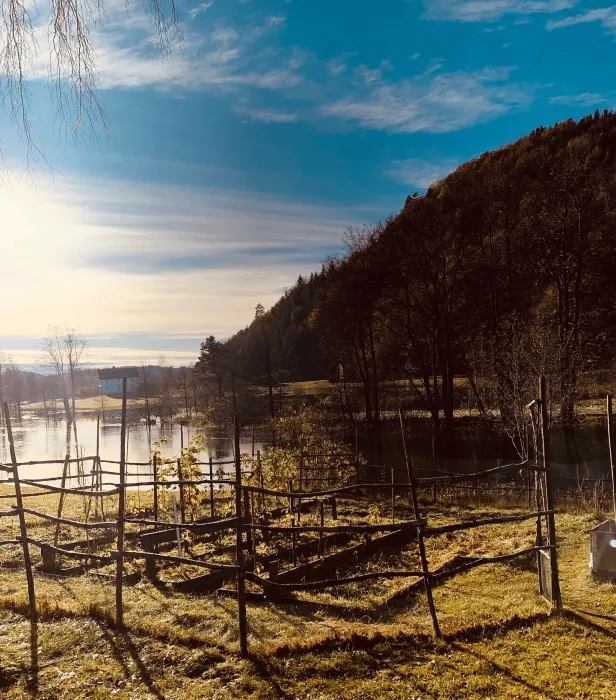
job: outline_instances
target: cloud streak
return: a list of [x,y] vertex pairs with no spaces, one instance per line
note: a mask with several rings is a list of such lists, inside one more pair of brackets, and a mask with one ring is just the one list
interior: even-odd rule
[[296,122],[298,119],[297,115],[289,112],[279,112],[271,110],[249,109],[238,109],[237,112],[247,116],[256,121],[267,123],[278,123],[280,124]]
[[331,207],[306,205],[277,198],[209,188],[87,179],[56,179],[56,189],[41,177],[43,187],[36,192],[16,182],[0,190],[4,224],[12,234],[3,238],[3,254],[11,263],[2,274],[5,286],[18,290],[2,319],[13,335],[41,335],[50,324],[78,325],[85,334],[120,333],[207,335],[228,335],[250,321],[257,303],[271,305],[298,276],[318,267],[325,254],[338,249],[345,226],[357,222],[355,212]]
[[599,22],[609,33],[616,34],[616,6],[610,6],[610,7],[594,9],[577,15],[566,17],[557,21],[549,20],[546,25],[548,30],[558,29],[582,24]]
[[[89,36],[96,55],[96,87],[103,90],[120,89],[150,89],[168,92],[199,92],[214,88],[228,91],[246,88],[277,90],[298,85],[304,80],[299,71],[305,58],[293,47],[275,53],[268,49],[271,32],[278,31],[285,18],[280,15],[266,17],[262,23],[233,26],[214,18],[205,30],[192,23],[200,14],[210,9],[214,2],[208,0],[186,11],[189,23],[180,25],[177,35],[170,37],[172,52],[170,57],[161,58],[155,49],[158,45],[156,31],[150,17],[139,4],[129,6],[122,0],[105,0],[106,15],[101,28],[96,25]],[[30,79],[47,79],[49,57],[53,55],[52,38],[43,15],[35,18],[36,28],[36,44],[30,47],[34,57]]]
[[550,104],[565,105],[569,105],[592,106],[608,102],[607,98],[603,95],[597,93],[583,92],[584,93],[561,95],[553,97],[549,99]]
[[414,78],[397,82],[379,81],[363,90],[326,105],[322,109],[322,115],[360,124],[366,128],[397,133],[410,133],[419,132],[440,133],[452,131],[484,122],[528,104],[532,98],[532,86],[517,84],[509,80],[512,68],[487,68],[473,72],[458,71]]
[[455,169],[460,163],[450,159],[442,161],[436,160],[427,160],[416,158],[410,158],[403,160],[397,160],[393,162],[387,172],[391,178],[403,184],[411,185],[422,189],[426,189],[434,182],[444,177]]
[[441,20],[467,22],[485,22],[496,21],[506,15],[552,14],[573,8],[578,4],[580,0],[424,0],[425,13],[424,18],[435,20]]

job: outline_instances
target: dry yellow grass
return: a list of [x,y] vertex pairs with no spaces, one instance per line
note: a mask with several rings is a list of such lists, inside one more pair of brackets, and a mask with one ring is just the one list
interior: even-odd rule
[[[75,401],[76,413],[97,411],[101,411],[101,397],[97,395],[92,397],[78,398]],[[120,410],[122,405],[121,398],[116,398],[105,395],[103,405],[105,411],[116,410]],[[127,404],[129,409],[137,409],[145,406],[145,400],[138,398],[136,399],[128,399]],[[35,410],[43,410],[44,406],[43,402],[35,402],[28,404],[28,408]]]
[[[170,698],[337,698],[616,698],[611,649],[616,628],[616,602],[613,586],[591,582],[588,571],[588,541],[584,530],[596,523],[599,516],[572,512],[558,515],[561,575],[566,614],[552,618],[547,604],[537,594],[536,575],[525,562],[478,568],[435,589],[435,601],[445,639],[433,641],[430,619],[423,594],[389,606],[381,605],[391,593],[408,585],[404,579],[299,596],[309,602],[292,604],[255,603],[248,606],[250,660],[238,658],[237,602],[212,595],[197,597],[166,592],[144,581],[125,588],[125,632],[113,629],[114,592],[112,583],[93,573],[65,580],[36,574],[37,601],[40,613],[41,670],[34,690],[27,670],[29,659],[26,585],[19,547],[0,552],[0,693],[6,698]],[[433,568],[458,553],[476,555],[504,553],[531,543],[534,528],[530,523],[492,526],[427,540],[428,555]],[[418,567],[414,544],[399,554],[391,553],[362,565],[364,569]],[[443,523],[495,512],[491,507],[441,507],[430,514],[431,521]],[[54,512],[54,498],[46,496],[27,499],[28,506]],[[50,540],[52,527],[29,517],[32,534]],[[75,497],[67,500],[67,514],[82,518],[83,500]],[[17,534],[15,519],[1,519],[2,537]],[[10,499],[3,501],[2,510],[12,503]]]

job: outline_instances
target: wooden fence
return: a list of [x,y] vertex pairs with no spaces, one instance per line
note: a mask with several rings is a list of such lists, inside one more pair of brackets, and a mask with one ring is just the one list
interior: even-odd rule
[[[83,486],[84,474],[69,475],[67,465],[78,460],[47,460],[44,464],[64,464],[63,476],[43,479],[21,479],[16,457],[7,403],[3,406],[12,464],[0,466],[11,478],[3,483],[13,483],[16,506],[0,513],[0,517],[19,517],[20,538],[0,541],[0,545],[22,544],[29,599],[32,665],[37,668],[37,613],[34,576],[29,547],[40,548],[43,560],[52,566],[57,556],[98,565],[115,564],[116,625],[123,626],[124,561],[144,559],[148,578],[158,581],[156,562],[198,567],[209,573],[176,584],[178,588],[219,586],[223,581],[235,581],[241,655],[248,655],[247,581],[263,591],[262,596],[275,599],[300,591],[316,591],[374,579],[413,578],[422,581],[436,637],[441,634],[432,588],[446,578],[482,566],[536,554],[540,581],[544,581],[546,552],[550,578],[549,597],[557,609],[561,608],[552,481],[549,462],[549,441],[545,381],[540,384],[539,397],[528,410],[536,411],[540,440],[539,460],[499,466],[469,474],[440,474],[422,478],[415,475],[405,446],[407,482],[399,483],[390,469],[391,482],[362,482],[357,468],[356,483],[327,489],[272,489],[243,482],[240,455],[236,449],[233,475],[222,479],[214,477],[214,462],[208,461],[209,476],[195,480],[163,480],[158,477],[156,459],[150,465],[154,478],[139,485],[153,487],[153,518],[129,517],[126,511],[126,492],[136,484],[127,483],[127,466],[136,465],[125,461],[126,409],[126,378],[123,382],[120,461],[104,460],[97,456],[78,458],[81,463],[92,461],[91,485]],[[534,479],[535,508],[526,513],[486,518],[433,527],[420,509],[418,492],[438,485],[467,483],[522,470]],[[426,539],[488,525],[529,521],[536,520],[535,545],[500,556],[476,558],[445,570],[431,570],[425,548]],[[392,523],[325,525],[325,507],[331,508],[331,519],[336,522],[339,497],[385,489],[392,490]],[[235,564],[159,552],[161,544],[172,543],[182,529],[200,535],[229,531],[235,532]],[[187,485],[204,487],[204,501],[209,504],[209,517],[193,522],[160,519],[158,488],[173,486]],[[417,541],[418,565],[414,570],[384,570],[339,577],[327,573],[390,547],[402,547],[412,541]],[[273,533],[290,536],[293,567],[280,573],[277,560],[268,562],[268,577],[255,573],[254,566],[257,536],[266,543]],[[101,541],[115,540],[116,546],[109,554],[75,551],[75,543],[60,546],[57,535],[62,524],[88,531],[103,530]],[[62,505],[66,495],[79,495],[99,503],[102,521],[82,522],[64,517]],[[213,488],[216,484],[234,488],[234,514],[230,517],[216,517]],[[29,536],[25,514],[56,524],[54,544]],[[25,496],[59,493],[60,503],[55,516],[23,505]],[[395,492],[407,493],[413,518],[395,521]],[[297,536],[309,532],[318,537],[302,545],[304,552],[317,558],[298,566]],[[364,535],[365,541],[324,556],[328,542],[348,543],[353,535]],[[142,548],[128,547],[126,525],[149,528],[138,536]],[[117,519],[104,518],[103,501],[111,495],[118,495]],[[313,508],[318,512],[319,525],[301,525],[301,515]],[[287,503],[283,508],[265,509],[266,497]],[[271,524],[281,514],[291,515],[291,525]],[[119,464],[119,474],[102,468],[103,464]],[[78,477],[83,483],[71,488],[67,482]],[[118,481],[103,482],[104,476],[119,476]],[[313,483],[305,472],[302,484]],[[37,490],[22,494],[22,486]],[[547,596],[543,582],[539,588]],[[60,487],[49,483],[60,480]]]

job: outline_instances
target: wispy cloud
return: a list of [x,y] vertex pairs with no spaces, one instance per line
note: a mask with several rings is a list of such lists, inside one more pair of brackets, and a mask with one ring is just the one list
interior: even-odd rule
[[213,4],[213,0],[209,0],[211,1],[204,2],[193,8],[189,9],[187,13],[190,18],[193,19],[200,14],[208,10]]
[[567,17],[560,20],[549,20],[546,25],[548,30],[550,30],[572,26],[580,24],[599,22],[603,27],[611,33],[616,34],[616,6],[610,6],[610,7],[594,9],[580,14]]
[[403,184],[415,186],[421,189],[426,189],[434,182],[440,179],[455,169],[460,163],[454,160],[427,160],[416,158],[411,158],[403,160],[398,160],[393,162],[386,173],[395,180]]
[[327,69],[330,75],[334,77],[342,74],[346,71],[348,67],[345,61],[341,58],[334,58],[327,62]]
[[468,22],[495,21],[506,15],[551,14],[570,9],[578,4],[580,0],[424,0],[425,13],[424,17],[429,19]]
[[337,250],[344,227],[357,221],[357,212],[347,209],[303,204],[270,196],[205,188],[78,178],[56,178],[56,189],[41,176],[42,188],[37,192],[17,183],[0,189],[4,225],[12,232],[3,241],[3,253],[11,262],[2,275],[7,288],[20,289],[2,319],[13,335],[41,335],[50,323],[80,326],[84,333],[229,334],[251,320],[256,303],[272,304],[297,276],[317,267],[327,251]]
[[282,15],[271,15],[266,18],[266,24],[270,27],[275,27],[284,23],[286,18]]
[[271,110],[247,109],[239,109],[236,111],[240,114],[246,115],[256,121],[260,121],[266,123],[291,123],[297,121],[298,118],[296,114],[285,112],[279,112]]
[[[233,26],[214,19],[206,29],[182,25],[179,34],[172,39],[172,57],[165,61],[156,55],[155,29],[150,18],[140,5],[127,4],[122,0],[105,0],[106,17],[103,28],[96,28],[90,36],[96,55],[97,85],[98,89],[153,89],[161,91],[201,91],[214,88],[228,90],[244,87],[271,90],[277,90],[298,85],[304,80],[300,72],[305,55],[292,47],[275,51],[270,50],[269,37],[284,21],[283,15],[268,16],[258,24],[251,19],[249,24]],[[50,36],[43,18],[36,19],[36,35],[39,52],[33,47],[33,78],[46,78],[48,74],[48,61],[53,52],[50,43]],[[208,0],[188,10],[188,17],[192,19],[212,6],[214,0]]]
[[375,82],[381,79],[382,75],[382,71],[379,69],[370,69],[363,65],[358,67],[358,71],[361,77],[366,84],[370,84]]
[[489,68],[473,72],[459,71],[427,76],[396,82],[379,81],[375,84],[323,107],[322,115],[357,123],[367,128],[399,133],[425,132],[440,133],[456,130],[492,119],[529,103],[532,99],[533,87],[510,81],[511,67]]
[[608,102],[605,96],[597,93],[585,92],[576,94],[570,94],[555,96],[549,99],[550,104],[565,105],[569,105],[592,106]]
[[251,49],[246,37],[229,28],[215,30],[208,35],[190,35],[174,49],[173,59],[164,62],[152,57],[148,43],[144,42],[139,48],[125,48],[118,42],[107,42],[100,47],[97,54],[101,88],[145,88],[173,91],[183,90],[198,91],[214,87],[229,89],[239,86],[245,86],[274,90],[298,85],[303,79],[299,71],[302,59],[297,56],[278,57],[274,63],[271,58]]

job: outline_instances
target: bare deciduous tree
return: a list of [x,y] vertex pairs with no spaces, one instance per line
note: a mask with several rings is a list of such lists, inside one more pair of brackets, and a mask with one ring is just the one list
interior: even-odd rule
[[[75,413],[75,379],[76,373],[82,362],[83,354],[88,346],[88,341],[73,328],[56,326],[49,329],[48,334],[41,342],[39,346],[42,353],[41,363],[56,373],[61,381],[65,411],[67,418],[67,422],[71,423],[74,419]],[[72,400],[72,412],[69,403],[67,387],[67,374],[70,379]]]
[[[28,78],[46,64],[49,83],[58,121],[78,139],[87,126],[96,137],[95,122],[101,123],[104,132],[108,133],[105,110],[96,93],[97,77],[96,53],[93,44],[93,33],[110,23],[110,15],[125,11],[130,2],[116,4],[110,0],[85,0],[79,3],[68,0],[52,0],[37,4],[20,0],[7,0],[1,4],[0,43],[0,95],[11,118],[26,141],[28,167],[32,157],[44,156],[34,143],[28,116],[29,99]],[[175,0],[149,0],[143,3],[143,9],[151,17],[153,30],[152,44],[163,56],[169,53],[171,36],[181,37],[177,22]]]

